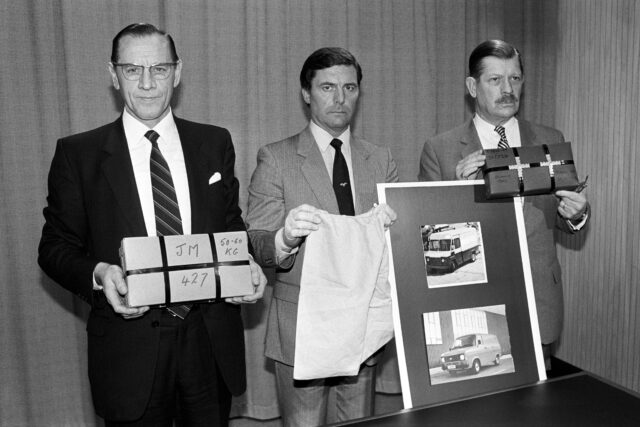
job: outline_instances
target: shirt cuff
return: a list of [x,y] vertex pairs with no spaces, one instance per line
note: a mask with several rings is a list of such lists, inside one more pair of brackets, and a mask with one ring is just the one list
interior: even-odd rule
[[566,221],[568,225],[573,232],[578,231],[582,229],[586,223],[589,217],[589,209],[587,208],[586,207],[585,211],[581,217],[577,219],[572,220],[568,219]]
[[275,245],[276,260],[278,265],[281,265],[284,260],[298,252],[299,247],[291,248],[284,243],[284,239],[283,235],[284,229],[282,228],[276,232],[274,245]]
[[93,288],[94,291],[99,291],[103,290],[103,286],[99,285],[96,280],[95,278],[95,274],[96,273],[92,274]]

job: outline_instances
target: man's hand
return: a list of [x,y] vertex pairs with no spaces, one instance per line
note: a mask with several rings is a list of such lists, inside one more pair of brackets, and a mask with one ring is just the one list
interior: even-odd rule
[[239,296],[227,298],[225,300],[226,302],[234,304],[249,303],[254,303],[258,300],[263,297],[264,292],[267,281],[266,277],[258,264],[253,259],[250,255],[249,262],[251,272],[251,276],[254,289],[254,294],[245,296]]
[[397,219],[397,215],[393,209],[386,204],[376,204],[366,215],[376,215],[380,217],[383,221],[385,229],[389,228],[390,226],[394,224]]
[[583,193],[577,193],[572,191],[560,190],[554,193],[560,200],[557,209],[558,213],[564,218],[568,220],[577,220],[581,218],[587,208],[587,200]]
[[283,239],[285,244],[292,249],[299,246],[303,238],[307,236],[312,232],[318,230],[321,219],[318,214],[325,212],[310,205],[302,204],[289,212],[286,218],[283,233]]
[[475,179],[479,171],[485,164],[485,160],[486,156],[483,154],[483,150],[479,150],[472,153],[466,157],[461,160],[456,166],[456,178],[459,180],[464,180]]
[[94,270],[94,277],[98,285],[102,286],[106,299],[116,313],[120,314],[123,318],[128,319],[136,318],[141,316],[149,310],[148,306],[134,308],[130,308],[126,306],[124,298],[128,292],[128,288],[124,279],[124,274],[122,270],[119,266],[102,262],[97,264]]

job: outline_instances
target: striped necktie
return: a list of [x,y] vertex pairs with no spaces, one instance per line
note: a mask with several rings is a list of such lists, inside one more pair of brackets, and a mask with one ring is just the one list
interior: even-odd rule
[[500,138],[498,145],[499,150],[500,149],[506,149],[510,147],[506,137],[505,129],[503,126],[499,125],[497,126],[496,126],[494,130],[499,134]]
[[[183,234],[182,224],[179,207],[171,173],[168,165],[158,146],[158,142],[159,134],[153,130],[149,130],[144,136],[152,143],[152,148],[150,158],[150,170],[156,225],[156,232],[157,236],[176,235]],[[167,307],[167,310],[184,320],[192,306],[188,305],[179,305],[177,306]]]

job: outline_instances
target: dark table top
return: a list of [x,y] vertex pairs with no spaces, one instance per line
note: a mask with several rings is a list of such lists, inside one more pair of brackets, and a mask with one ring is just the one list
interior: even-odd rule
[[422,426],[554,426],[640,426],[640,396],[584,372],[553,379],[529,386],[441,405],[404,410],[397,413],[347,422],[340,425],[375,427],[386,426],[401,427]]

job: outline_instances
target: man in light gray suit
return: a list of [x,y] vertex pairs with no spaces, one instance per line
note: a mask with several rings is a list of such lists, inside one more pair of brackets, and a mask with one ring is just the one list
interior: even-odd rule
[[318,229],[320,211],[336,214],[356,215],[372,210],[382,217],[386,226],[391,225],[397,216],[387,205],[377,205],[376,183],[393,182],[398,180],[396,167],[389,150],[372,144],[351,134],[350,125],[358,100],[362,75],[361,67],[351,53],[341,48],[322,48],[313,53],[304,63],[300,76],[303,100],[309,107],[311,121],[301,133],[263,147],[258,152],[258,163],[249,187],[249,207],[246,221],[258,264],[277,268],[273,296],[269,312],[265,354],[275,361],[278,397],[285,426],[309,426],[326,424],[329,389],[334,388],[336,393],[336,414],[339,421],[372,415],[375,378],[375,357],[363,363],[358,376],[304,381],[293,380],[293,374],[297,313],[301,273],[305,249],[305,237]]
[[[420,162],[419,180],[428,181],[474,179],[483,178],[481,169],[485,163],[484,149],[508,146],[516,147],[565,142],[561,131],[516,118],[524,79],[521,56],[517,49],[502,40],[489,40],[478,45],[471,54],[469,61],[469,76],[465,80],[469,93],[475,100],[476,115],[463,125],[429,139],[425,143]],[[548,369],[552,343],[558,339],[562,327],[563,311],[561,271],[556,252],[554,228],[571,234],[583,229],[589,217],[589,205],[584,194],[570,191],[558,191],[553,195],[543,195],[524,198],[523,208],[541,338]]]

